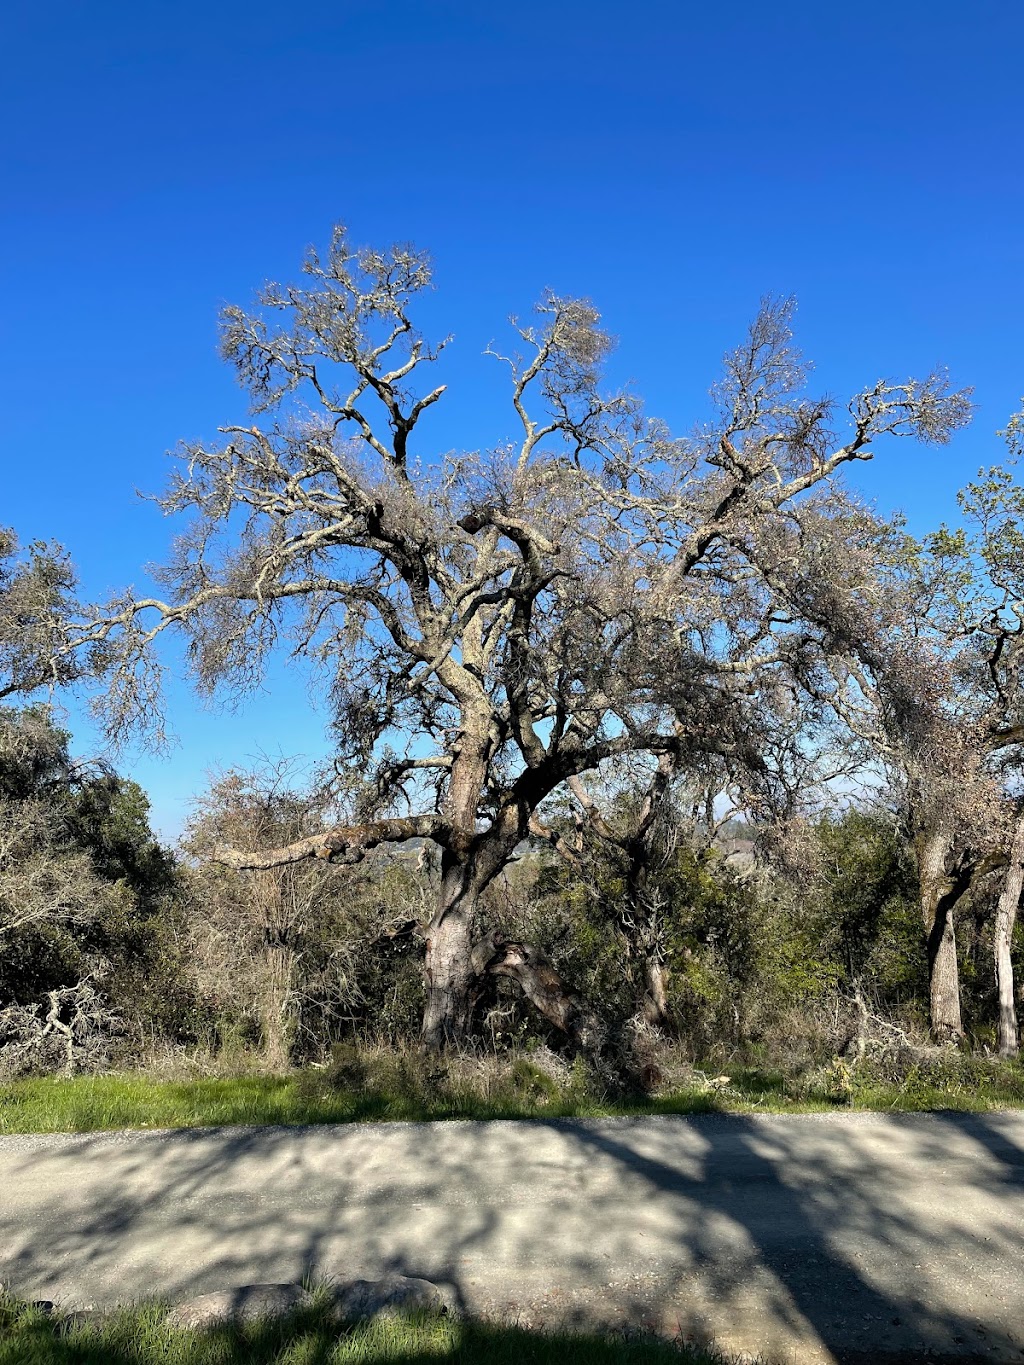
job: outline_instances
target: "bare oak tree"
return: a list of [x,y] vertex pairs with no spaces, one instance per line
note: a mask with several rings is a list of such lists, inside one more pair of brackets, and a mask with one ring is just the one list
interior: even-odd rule
[[804,496],[847,462],[870,458],[872,440],[888,432],[941,441],[967,416],[967,401],[935,376],[923,383],[877,384],[852,401],[847,435],[831,431],[831,404],[804,396],[804,370],[790,342],[790,304],[765,303],[742,346],[727,358],[712,421],[686,439],[674,439],[629,392],[605,393],[600,378],[610,344],[589,301],[546,294],[531,322],[513,328],[514,350],[494,355],[508,370],[513,440],[503,420],[490,451],[439,457],[427,444],[446,386],[424,377],[442,354],[415,329],[411,304],[432,279],[428,259],[409,247],[355,251],[339,228],[325,256],[309,253],[303,286],[266,285],[253,312],[230,306],[223,314],[223,348],[253,400],[252,422],[222,428],[222,441],[184,446],[180,470],[161,505],[191,519],[164,574],[165,597],[121,600],[103,618],[103,643],[121,656],[111,724],[150,702],[152,643],[169,626],[185,630],[198,687],[246,689],[278,642],[320,670],[333,702],[338,768],[367,776],[359,818],[259,852],[225,848],[218,856],[235,867],[268,868],[315,857],[354,862],[382,843],[425,839],[440,850],[439,895],[427,937],[424,1042],[435,1048],[460,1039],[469,1027],[482,933],[477,911],[481,893],[514,854],[541,802],[559,786],[619,755],[729,755],[745,749],[763,672],[789,669],[791,615],[751,546],[800,528]]

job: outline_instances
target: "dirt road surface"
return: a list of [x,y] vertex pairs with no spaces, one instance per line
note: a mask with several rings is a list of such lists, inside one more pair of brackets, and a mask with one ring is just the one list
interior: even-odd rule
[[180,1298],[248,1282],[296,1280],[308,1273],[346,1279],[397,1271],[449,1284],[470,1312],[498,1313],[530,1325],[630,1323],[802,1365],[924,1352],[918,1359],[1024,1360],[1024,1113],[1000,1114],[744,1116],[230,1129],[0,1138],[0,1280],[22,1295],[100,1306],[136,1298]]

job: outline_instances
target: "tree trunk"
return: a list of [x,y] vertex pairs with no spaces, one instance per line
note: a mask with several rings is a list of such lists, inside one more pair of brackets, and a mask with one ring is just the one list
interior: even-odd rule
[[671,783],[677,771],[677,757],[666,753],[659,756],[658,766],[641,806],[635,833],[622,845],[629,862],[625,886],[625,912],[622,917],[622,927],[631,947],[643,963],[644,994],[641,1004],[642,1017],[650,1024],[666,1031],[674,1031],[674,1022],[669,1011],[666,989],[668,973],[663,961],[665,904],[657,886],[652,884],[651,872],[656,866],[665,868],[675,848],[679,825],[670,798]]
[[643,1017],[650,1024],[668,1032],[673,1030],[674,1024],[668,1005],[666,987],[668,972],[660,958],[652,956],[647,958],[645,965],[646,993],[643,1004]]
[[938,1043],[959,1042],[963,1037],[957,957],[952,907],[948,907],[941,920],[937,919],[928,941],[929,983],[931,1032]]
[[493,932],[474,944],[472,937],[479,897],[508,861],[527,831],[530,809],[523,803],[509,803],[503,808],[489,831],[474,838],[463,853],[444,851],[438,908],[428,934],[425,967],[426,1003],[420,1039],[431,1052],[460,1045],[467,1039],[482,980],[489,974],[513,977],[538,1011],[593,1054],[603,1047],[603,1032],[598,1021],[576,996],[566,990],[551,964],[538,951],[523,944],[513,944]]
[[292,1028],[291,1007],[296,953],[287,944],[273,943],[268,945],[265,954],[265,978],[260,1014],[264,1059],[274,1070],[283,1070],[289,1065],[291,1058]]
[[449,842],[442,852],[438,906],[428,931],[424,968],[426,999],[420,1041],[431,1052],[462,1045],[469,1035],[478,974],[473,966],[472,939],[477,903],[485,888],[507,862],[527,828],[528,812],[513,803],[503,804],[488,831],[477,831],[478,806],[490,756],[492,715],[489,705],[481,709],[474,704],[463,709],[463,726],[458,737],[444,812],[450,828]]
[[999,1056],[1016,1057],[1019,1050],[1018,1024],[1015,1006],[1014,983],[1011,948],[1014,927],[1024,885],[1024,809],[1015,825],[1009,856],[1009,861],[997,907],[994,938],[995,973],[998,992],[998,1022],[997,1043]]
[[461,1045],[469,1034],[476,976],[472,963],[472,907],[460,903],[435,920],[428,934],[424,970],[425,974],[426,998],[421,1034],[423,1044],[429,1051],[440,1051],[447,1047]]
[[958,969],[953,914],[955,906],[969,883],[969,877],[962,868],[952,877],[945,871],[948,842],[941,833],[933,833],[919,845],[919,871],[922,913],[925,935],[929,979],[930,1025],[933,1037],[938,1043],[959,1042],[963,1036]]
[[464,1044],[469,1034],[478,973],[473,964],[473,929],[478,899],[493,875],[491,862],[482,868],[476,852],[463,860],[447,852],[443,858],[438,906],[428,932],[424,968],[426,999],[420,1039],[428,1050],[435,1051]]

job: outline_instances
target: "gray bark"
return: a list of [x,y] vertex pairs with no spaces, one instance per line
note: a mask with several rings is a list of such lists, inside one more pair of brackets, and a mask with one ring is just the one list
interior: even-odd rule
[[508,940],[493,932],[477,943],[473,956],[476,971],[481,976],[487,974],[506,977],[516,981],[523,993],[542,1017],[559,1029],[585,1052],[595,1056],[601,1052],[605,1041],[605,1031],[599,1020],[580,997],[566,987],[553,965],[539,949],[526,943]]
[[475,974],[472,963],[472,928],[476,897],[472,889],[458,885],[461,869],[455,868],[445,873],[442,885],[442,907],[428,933],[424,966],[426,997],[421,1035],[424,1046],[432,1052],[464,1042],[470,1030]]
[[1015,1005],[1014,982],[1011,948],[1014,927],[1024,885],[1024,809],[1016,821],[1009,856],[1009,860],[996,912],[994,940],[995,973],[998,992],[998,1020],[997,1043],[999,1055],[1006,1057],[1016,1057],[1019,1050],[1018,1022]]
[[643,1015],[647,1022],[665,1031],[671,1031],[675,1025],[669,1008],[666,989],[668,972],[663,963],[657,957],[649,957],[645,965],[646,991],[643,1006]]
[[930,1016],[931,1030],[936,1041],[943,1043],[960,1041],[963,1036],[956,943],[952,907],[937,921],[928,942]]
[[939,1043],[958,1042],[963,1038],[963,1031],[953,910],[970,883],[969,875],[961,869],[951,876],[947,870],[948,839],[940,832],[933,832],[919,842],[919,870],[922,916],[925,935],[929,978],[930,1024],[932,1035]]

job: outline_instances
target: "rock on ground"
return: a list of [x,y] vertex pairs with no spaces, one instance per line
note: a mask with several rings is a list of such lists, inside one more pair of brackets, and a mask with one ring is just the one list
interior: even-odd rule
[[292,1311],[309,1300],[308,1292],[297,1284],[254,1284],[211,1293],[194,1298],[177,1305],[169,1311],[167,1322],[173,1327],[185,1329],[201,1329],[229,1322],[240,1323],[281,1316]]
[[375,1280],[358,1280],[332,1285],[332,1296],[335,1315],[339,1321],[354,1321],[392,1313],[429,1311],[455,1313],[457,1306],[451,1293],[425,1279],[394,1274]]

